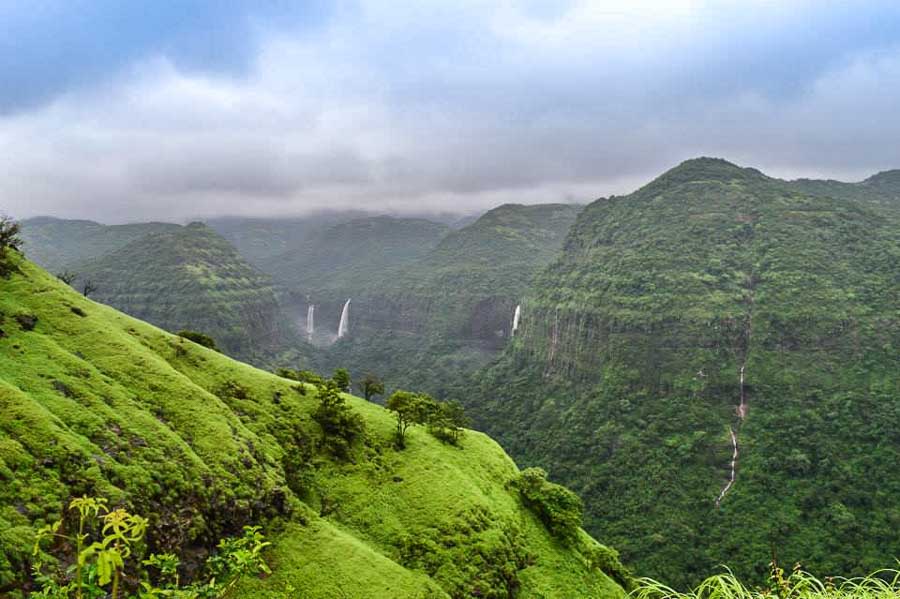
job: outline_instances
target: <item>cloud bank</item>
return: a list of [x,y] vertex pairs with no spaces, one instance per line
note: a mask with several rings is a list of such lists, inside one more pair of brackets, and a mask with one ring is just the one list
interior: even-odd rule
[[588,201],[603,194],[627,192],[681,160],[698,155],[718,155],[781,176],[827,176],[856,180],[882,169],[900,167],[900,118],[900,5],[894,2],[843,3],[759,0],[738,3],[693,1],[566,2],[469,0],[402,3],[380,1],[316,4],[189,1],[143,14],[110,1],[0,5],[0,18],[14,33],[0,42],[0,77],[12,84],[0,89],[0,150],[4,154],[0,209],[20,217],[45,214],[119,222],[144,219],[181,220],[210,214],[282,215],[322,208],[471,210],[508,202]]

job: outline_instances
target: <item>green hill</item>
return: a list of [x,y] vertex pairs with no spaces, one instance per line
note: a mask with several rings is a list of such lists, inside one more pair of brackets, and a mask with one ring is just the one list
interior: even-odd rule
[[172,332],[184,329],[195,330],[211,335],[227,354],[258,363],[268,363],[284,351],[302,349],[302,343],[294,332],[295,326],[281,310],[269,278],[246,263],[231,245],[211,229],[198,222],[169,231],[148,234],[99,258],[83,262],[75,267],[82,281],[92,281],[96,288],[91,297]]
[[174,232],[178,229],[178,225],[167,223],[146,223],[119,225],[103,225],[92,221],[59,219],[48,217],[38,217],[22,221],[22,238],[24,242],[23,248],[30,259],[52,272],[57,273],[74,267],[87,260],[94,259],[116,250],[150,233]]
[[445,445],[420,428],[412,429],[406,451],[393,448],[394,417],[378,406],[347,395],[350,408],[363,417],[366,433],[351,447],[348,461],[333,459],[311,414],[318,404],[315,389],[263,372],[89,300],[14,253],[7,253],[15,272],[0,281],[0,595],[9,596],[26,586],[35,529],[60,517],[69,499],[82,494],[101,495],[150,518],[147,551],[168,550],[199,560],[221,537],[236,533],[243,524],[262,524],[274,544],[267,556],[274,570],[269,578],[244,580],[235,597],[377,598],[434,597],[619,597],[623,591],[590,563],[605,551],[582,532],[572,542],[553,537],[510,485],[518,469],[497,444],[481,433],[466,432],[461,447]]
[[327,366],[348,366],[355,372],[372,371],[381,375],[390,386],[408,386],[441,394],[464,384],[465,377],[494,358],[508,341],[515,307],[524,295],[534,275],[556,255],[581,206],[564,204],[552,204],[528,206],[508,204],[493,209],[462,229],[450,232],[428,253],[374,284],[366,296],[353,298],[351,310],[351,335],[330,349],[326,356]]
[[[814,571],[860,574],[891,564],[900,554],[900,414],[900,229],[895,212],[871,200],[807,194],[756,171],[711,158],[688,161],[630,195],[597,200],[580,214],[558,259],[541,273],[523,303],[521,330],[497,364],[479,374],[479,390],[462,393],[479,426],[500,440],[521,465],[542,465],[585,498],[587,531],[615,544],[637,571],[679,585],[697,581],[719,564],[729,564],[741,575],[760,582],[774,551],[782,564],[800,561]],[[730,467],[737,443],[734,484]]]
[[858,183],[849,183],[832,180],[820,180],[802,179],[786,182],[790,188],[812,195],[851,200],[875,204],[885,208],[900,208],[900,170],[891,170],[878,173]]

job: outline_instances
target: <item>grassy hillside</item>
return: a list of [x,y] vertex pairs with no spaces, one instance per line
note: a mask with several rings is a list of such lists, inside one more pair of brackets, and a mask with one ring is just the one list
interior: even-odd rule
[[116,250],[150,233],[174,232],[178,229],[178,225],[167,223],[146,223],[119,225],[103,225],[92,221],[82,220],[69,220],[46,217],[37,217],[22,222],[22,230],[23,248],[30,259],[54,273],[73,268],[86,260],[94,259]]
[[[480,376],[480,391],[462,393],[480,425],[497,437],[522,465],[543,465],[586,499],[588,531],[616,544],[639,572],[679,585],[697,581],[718,564],[730,564],[742,576],[760,582],[774,550],[784,564],[800,561],[818,573],[865,574],[900,557],[900,503],[900,379],[900,230],[895,213],[873,202],[804,194],[758,172],[719,160],[701,159],[684,163],[633,194],[594,201],[579,215],[560,257],[542,272],[524,303],[521,331],[501,360]],[[737,446],[733,484],[731,464]]]
[[36,266],[10,253],[15,273],[0,282],[0,592],[8,597],[27,586],[35,528],[61,517],[68,499],[81,494],[100,495],[150,518],[147,551],[172,550],[199,560],[222,537],[238,532],[242,524],[261,523],[275,543],[268,555],[274,574],[264,579],[244,580],[236,597],[424,597],[618,597],[622,590],[589,562],[603,550],[584,534],[569,542],[552,536],[509,484],[519,471],[498,445],[481,433],[467,432],[460,448],[443,444],[421,429],[411,431],[407,450],[397,451],[393,443],[394,418],[378,406],[347,395],[349,406],[364,418],[365,434],[352,447],[348,461],[333,459],[311,414],[319,404],[314,388],[267,374],[85,298]]
[[286,350],[301,348],[302,343],[294,332],[295,326],[280,309],[270,279],[246,263],[230,244],[211,229],[199,222],[170,231],[149,234],[97,259],[83,262],[75,268],[83,279],[92,281],[97,288],[92,297],[127,313],[173,332],[185,329],[197,330],[212,336],[227,354],[265,364]]
[[515,307],[524,295],[534,275],[555,256],[581,207],[576,205],[554,204],[528,206],[509,204],[491,210],[466,227],[449,233],[426,255],[389,276],[384,277],[367,297],[355,298],[351,310],[351,335],[333,347],[327,355],[328,366],[343,365],[356,372],[373,371],[384,377],[389,386],[411,386],[441,394],[462,385],[466,376],[495,357],[508,341]]

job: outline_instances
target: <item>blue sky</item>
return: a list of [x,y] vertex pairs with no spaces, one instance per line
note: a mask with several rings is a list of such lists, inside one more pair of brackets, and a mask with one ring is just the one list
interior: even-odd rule
[[0,178],[0,210],[22,217],[45,213],[115,222],[148,218],[177,220],[213,214],[292,214],[323,207],[471,210],[508,202],[588,201],[604,194],[627,192],[680,161],[696,155],[716,155],[781,176],[826,176],[853,179],[900,165],[900,3],[779,0],[714,1],[456,0],[326,2],[162,0],[144,3],[108,0],[0,1],[0,148],[4,153],[4,177]]

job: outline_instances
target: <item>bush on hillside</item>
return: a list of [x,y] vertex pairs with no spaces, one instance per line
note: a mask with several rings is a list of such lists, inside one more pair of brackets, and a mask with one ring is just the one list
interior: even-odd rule
[[357,384],[359,389],[363,393],[364,397],[367,401],[371,401],[371,398],[376,395],[380,395],[384,394],[385,389],[383,381],[375,375],[368,372],[363,379]]
[[[146,548],[144,539],[149,523],[148,519],[128,512],[123,508],[109,509],[107,499],[84,496],[72,500],[69,505],[70,515],[77,515],[77,534],[70,531],[61,520],[45,526],[37,532],[33,553],[35,579],[41,590],[29,596],[52,598],[77,597],[123,597],[140,588],[140,597],[178,597],[187,598],[228,597],[243,577],[272,573],[261,553],[270,545],[258,526],[244,526],[242,536],[222,539],[207,560],[205,569],[208,580],[182,585],[179,578],[180,558],[172,553],[152,554],[145,559],[139,559]],[[44,548],[72,550],[74,554],[59,561],[51,558]],[[65,569],[61,566],[67,563],[75,564]]]
[[13,270],[8,261],[7,256],[7,250],[13,250],[20,251],[22,242],[20,235],[20,227],[19,223],[7,216],[0,216],[0,276],[7,277]]
[[337,458],[347,461],[350,457],[353,443],[363,435],[365,428],[363,418],[351,409],[347,404],[338,387],[334,381],[329,380],[318,387],[318,394],[319,404],[312,414],[313,419],[318,423],[322,431],[322,444],[324,448]]
[[428,422],[428,429],[430,433],[441,441],[454,445],[459,445],[465,428],[470,422],[464,411],[463,407],[458,403],[453,401],[443,401],[436,404],[436,408],[430,414]]
[[351,382],[350,375],[348,370],[344,368],[337,368],[332,375],[332,379],[340,390],[342,392],[350,392]]
[[317,387],[325,384],[325,379],[315,372],[308,370],[299,370],[281,367],[283,368],[277,368],[274,372],[277,376],[291,380],[307,383],[317,386]]
[[210,336],[196,331],[188,330],[182,330],[175,333],[180,337],[190,340],[200,345],[216,351],[220,351],[214,339]]
[[427,425],[428,431],[441,441],[455,445],[459,444],[462,436],[464,427],[468,425],[468,419],[461,405],[455,402],[437,401],[428,394],[399,390],[393,393],[387,400],[386,407],[394,413],[397,421],[396,436],[396,443],[399,448],[405,448],[406,434],[410,427],[416,425]]
[[597,568],[615,581],[627,591],[632,591],[635,587],[635,583],[634,578],[630,570],[621,563],[618,552],[614,549],[600,545],[595,545],[584,551],[592,567]]
[[431,415],[437,408],[436,402],[429,395],[402,390],[397,390],[387,400],[386,407],[395,413],[397,423],[396,430],[396,443],[399,448],[405,448],[407,430],[414,425],[423,425],[427,423]]
[[540,468],[529,468],[522,471],[518,477],[512,481],[513,486],[518,489],[525,505],[529,507],[541,520],[554,536],[562,539],[571,540],[575,538],[582,523],[583,509],[583,503],[577,494],[562,486],[548,481],[546,471]]

